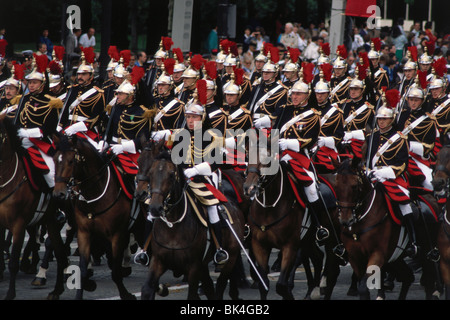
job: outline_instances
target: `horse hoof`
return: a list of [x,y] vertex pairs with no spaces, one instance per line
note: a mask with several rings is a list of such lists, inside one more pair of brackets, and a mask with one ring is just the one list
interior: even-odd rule
[[160,284],[159,283],[158,293],[161,297],[165,297],[168,296],[169,292],[168,287],[166,285]]
[[121,297],[122,300],[137,300],[136,296],[130,293],[127,293],[122,296]]
[[60,295],[55,293],[49,293],[47,297],[47,300],[53,300],[51,301],[58,300],[59,300]]
[[91,292],[95,291],[97,286],[95,281],[90,279],[88,279],[85,283],[83,287],[83,289],[89,292]]
[[313,300],[320,300],[321,294],[321,289],[319,287],[315,287],[311,293],[310,297],[312,301]]
[[31,283],[32,286],[45,286],[46,284],[46,278],[36,277],[35,277],[33,281]]
[[384,280],[383,287],[385,291],[392,291],[394,287],[394,282],[392,281],[386,280],[385,282]]
[[354,296],[354,297],[358,296],[358,290],[354,288],[349,288],[347,292],[347,296]]
[[250,287],[252,289],[258,289],[259,288],[259,284],[257,282],[253,282]]

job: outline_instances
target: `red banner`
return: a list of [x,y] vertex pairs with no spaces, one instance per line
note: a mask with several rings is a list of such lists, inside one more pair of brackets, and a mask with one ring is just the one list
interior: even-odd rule
[[373,13],[374,10],[368,10],[368,6],[376,5],[376,0],[347,0],[345,15],[351,16],[366,17],[370,17]]

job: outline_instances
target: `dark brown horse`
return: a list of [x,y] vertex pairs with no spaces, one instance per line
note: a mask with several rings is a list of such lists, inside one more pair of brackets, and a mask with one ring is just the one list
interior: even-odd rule
[[[208,265],[215,251],[215,247],[205,224],[208,218],[204,217],[197,205],[193,203],[195,196],[189,191],[183,170],[172,162],[171,154],[160,143],[156,148],[159,152],[154,153],[150,160],[151,164],[147,173],[150,199],[148,203],[149,212],[154,218],[151,236],[151,257],[148,276],[142,288],[142,299],[153,299],[160,289],[159,282],[160,277],[168,270],[172,270],[175,275],[186,275],[189,286],[187,300],[199,299],[198,290],[199,280],[208,299],[222,299],[227,282],[232,275],[235,263],[240,253],[240,245],[228,227],[223,228],[223,247],[229,254],[229,260],[222,266],[215,289],[209,273]],[[244,223],[244,216],[234,201],[229,201],[224,204],[229,212],[232,222],[233,229],[241,242],[243,241]],[[230,295],[232,299],[238,299],[238,290],[236,281],[230,281]],[[143,152],[138,163],[145,161]],[[140,169],[140,174],[144,174]]]
[[[309,231],[310,223],[305,216],[305,211],[294,194],[286,167],[277,163],[274,172],[264,172],[264,170],[268,170],[270,161],[268,159],[270,150],[262,149],[258,151],[256,162],[249,162],[244,189],[247,195],[254,198],[250,208],[248,220],[250,226],[251,248],[265,285],[259,282],[260,296],[262,300],[267,299],[269,283],[268,277],[269,269],[268,261],[273,248],[280,249],[282,257],[280,275],[276,285],[276,292],[285,299],[293,300],[292,287],[290,282],[298,253],[301,248],[301,256],[310,257],[318,251],[310,250],[315,248],[314,239],[315,231]],[[319,286],[322,267],[322,257],[318,259],[313,259],[315,274],[314,281],[309,281],[307,293],[305,298],[309,298],[313,289]]]
[[440,218],[440,223],[437,240],[438,249],[440,254],[439,264],[443,282],[445,289],[445,299],[450,301],[450,202],[449,198],[450,190],[450,146],[446,144],[437,155],[436,165],[434,170],[433,185],[435,193],[442,199],[446,200],[445,205],[443,208],[443,212]]
[[6,228],[12,232],[12,248],[9,263],[10,281],[8,290],[5,299],[14,299],[16,295],[16,277],[19,270],[19,260],[27,226],[43,223],[47,226],[48,234],[54,246],[57,263],[57,277],[54,290],[48,295],[48,299],[58,299],[64,290],[64,278],[63,271],[67,266],[67,259],[60,233],[60,227],[56,220],[56,203],[50,198],[46,210],[41,208],[42,212],[36,212],[42,196],[51,198],[49,193],[43,194],[30,179],[24,159],[25,152],[22,148],[16,129],[10,119],[4,115],[0,115],[0,231],[0,251],[3,252]]
[[[395,222],[391,215],[380,183],[373,185],[361,168],[359,159],[355,157],[353,161],[349,159],[344,160],[339,166],[336,177],[336,188],[339,220],[342,225],[341,238],[348,253],[349,260],[358,280],[358,290],[361,299],[370,299],[369,287],[378,289],[378,299],[384,299],[385,295],[382,287],[384,270],[395,273],[402,284],[399,299],[405,299],[411,283],[414,279],[412,271],[406,264],[404,260],[404,249],[408,242],[408,236],[404,227]],[[436,277],[432,265],[421,255],[419,260],[423,268],[422,283],[424,285],[427,299],[431,299],[435,288]],[[423,244],[426,236],[422,219],[426,213],[423,207],[423,212],[415,213],[416,218],[415,222],[418,240]],[[431,225],[430,221],[426,221],[427,225]],[[367,285],[370,281],[371,285]]]
[[[112,271],[112,279],[118,288],[121,299],[137,299],[125,287],[123,283],[122,262],[125,249],[128,245],[132,218],[132,201],[127,195],[114,170],[111,156],[99,153],[87,140],[74,135],[69,139],[63,136],[59,145],[58,151],[55,156],[56,172],[56,184],[54,190],[54,196],[62,200],[70,196],[73,200],[73,205],[77,230],[77,239],[80,256],[81,288],[77,290],[76,299],[83,299],[83,290],[92,291],[96,289],[96,283],[88,277],[88,263],[91,255],[92,243],[96,237],[107,241],[111,258],[109,263]],[[67,185],[71,182],[70,191]],[[137,236],[138,242],[142,243]]]

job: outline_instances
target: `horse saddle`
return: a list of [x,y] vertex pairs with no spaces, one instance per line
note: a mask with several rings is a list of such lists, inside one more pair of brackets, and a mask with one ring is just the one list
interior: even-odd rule
[[112,163],[113,168],[120,183],[122,188],[129,199],[133,199],[134,192],[135,190],[134,175],[131,175],[127,173],[123,169],[121,165],[116,163],[114,160]]
[[48,172],[44,171],[36,166],[33,160],[31,155],[26,151],[22,155],[22,159],[26,173],[28,179],[32,187],[36,191],[41,191],[44,193],[50,193],[51,189],[46,182],[43,174]]
[[337,204],[337,200],[334,189],[333,188],[331,184],[324,178],[320,176],[319,177],[319,181],[320,179],[322,183],[319,184],[319,191],[322,196],[323,199],[327,208],[327,209],[331,209],[336,208]]
[[[413,199],[412,197],[411,206],[416,221],[421,213],[426,222],[431,224],[438,222],[438,216],[434,209],[429,200],[427,200],[425,195],[416,195]],[[399,207],[398,203],[394,201],[389,197],[387,193],[383,193],[389,210],[389,212],[394,222],[401,226],[402,214]]]

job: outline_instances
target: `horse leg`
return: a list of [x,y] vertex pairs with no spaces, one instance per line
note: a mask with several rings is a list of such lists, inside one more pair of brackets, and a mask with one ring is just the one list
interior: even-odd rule
[[258,271],[263,280],[264,284],[258,278],[259,284],[259,288],[261,300],[266,300],[267,298],[268,290],[265,289],[264,283],[269,289],[269,285],[270,287],[268,276],[269,267],[268,265],[271,249],[265,248],[261,246],[255,238],[252,238],[252,246]]
[[236,256],[230,255],[230,257],[226,264],[222,267],[219,277],[217,279],[216,284],[215,295],[215,299],[219,300],[223,300],[223,295],[227,285],[228,281],[231,277],[236,261]]
[[326,251],[325,253],[326,257],[325,262],[324,273],[323,273],[326,278],[326,285],[324,288],[324,300],[330,300],[332,293],[337,282],[337,279],[340,273],[340,269],[339,258],[332,252],[332,248],[326,245]]
[[[27,229],[29,235],[29,239],[26,244],[22,254],[22,259],[20,265],[20,271],[21,271],[27,274],[35,274],[37,271],[37,265],[39,261],[39,245],[37,242],[36,237],[38,229],[38,226],[33,226]],[[29,259],[31,254],[31,260]]]
[[401,287],[400,292],[398,298],[398,300],[405,300],[410,287],[414,280],[415,279],[413,271],[403,259],[399,259],[391,264],[394,269],[392,273],[396,275],[398,281],[401,283]]
[[89,261],[91,252],[90,251],[90,236],[88,231],[78,230],[77,236],[79,252],[79,262],[81,281],[81,288],[77,290],[76,297],[77,301],[83,299],[83,291],[85,290],[90,291],[94,291],[96,288],[96,284],[94,280],[89,279],[89,275],[88,266]]
[[158,258],[152,255],[149,266],[147,278],[143,285],[141,289],[141,300],[155,300],[155,295],[159,289],[159,279],[166,270],[167,269]]
[[[206,275],[202,275],[202,271],[205,269],[201,267],[202,266],[197,263],[192,265],[188,269],[187,277],[188,283],[188,293],[187,300],[200,300],[200,297],[198,293],[199,284],[200,280],[202,277],[206,277]],[[207,272],[209,276],[209,269]]]
[[57,263],[57,268],[56,281],[55,286],[53,291],[49,293],[47,299],[52,300],[57,300],[64,291],[64,269],[68,267],[67,252],[63,241],[61,235],[62,224],[57,222],[55,214],[50,214],[49,219],[47,223],[47,231],[49,238]]
[[3,281],[5,268],[5,255],[4,253],[6,241],[5,240],[5,233],[6,229],[4,227],[0,226],[0,255],[1,253],[0,260],[0,282]]
[[128,291],[125,287],[123,283],[122,265],[124,254],[124,249],[128,246],[129,238],[128,234],[125,229],[125,232],[120,232],[111,240],[113,265],[112,270],[112,279],[116,285],[119,291],[119,294],[122,300],[136,300],[136,297]]
[[[312,274],[309,262],[309,257],[303,258],[307,255],[305,255],[306,251],[302,250],[298,250],[296,253],[295,262],[294,260],[294,265],[288,279],[288,285],[289,291],[292,291],[294,287],[295,274],[297,267],[301,265],[303,263],[305,271],[308,281],[308,288],[310,283],[310,279],[312,278]],[[308,292],[307,295],[308,297]]]
[[6,295],[5,300],[13,300],[16,296],[16,290],[15,285],[17,274],[19,270],[19,261],[25,235],[25,227],[22,225],[13,227],[12,236],[12,246],[10,259],[8,264],[8,268],[10,273],[10,277],[9,288]]
[[276,285],[276,291],[279,295],[283,297],[284,300],[295,300],[290,289],[289,291],[288,280],[294,265],[297,251],[292,246],[288,246],[282,249],[282,254],[281,269],[279,278]]
[[217,299],[215,296],[214,284],[211,278],[209,273],[209,269],[207,263],[206,265],[202,264],[202,269],[201,274],[200,272],[201,278],[202,288],[208,300],[211,300],[215,298]]

